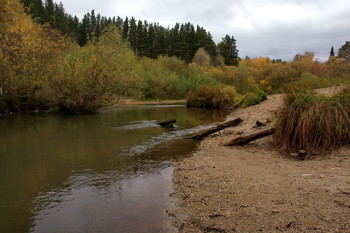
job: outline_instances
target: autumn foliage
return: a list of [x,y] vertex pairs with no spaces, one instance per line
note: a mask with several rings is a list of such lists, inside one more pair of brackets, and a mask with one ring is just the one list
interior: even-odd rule
[[1,31],[0,38],[0,55],[1,59],[0,68],[1,72],[0,81],[0,110],[17,111],[29,110],[35,108],[48,108],[52,100],[51,92],[49,88],[50,83],[54,77],[58,75],[59,64],[65,51],[71,43],[55,31],[51,30],[47,27],[40,26],[33,22],[30,17],[24,13],[22,5],[16,1],[10,0],[2,0],[0,8],[0,27]]
[[219,109],[223,109],[228,108],[232,106],[234,102],[236,97],[236,93],[234,88],[230,86],[225,86],[203,85],[198,87],[195,91],[189,93],[187,99],[187,106],[192,107],[215,108]]
[[[115,26],[106,27],[97,38],[90,36],[87,44],[81,47],[66,37],[54,30],[48,25],[40,25],[34,22],[25,12],[22,5],[16,0],[1,0],[0,8],[0,113],[7,112],[41,110],[46,110],[70,113],[91,113],[106,105],[112,104],[123,98],[150,99],[178,99],[188,97],[189,105],[205,107],[224,108],[233,102],[245,98],[244,107],[264,100],[267,94],[296,91],[324,87],[350,81],[350,63],[342,57],[332,57],[326,62],[320,62],[314,59],[313,53],[309,52],[296,55],[293,61],[289,62],[262,57],[252,59],[248,58],[241,60],[235,58],[234,67],[227,62],[228,56],[219,55],[214,56],[203,48],[198,49],[193,58],[188,58],[189,63],[178,58],[161,55],[155,59],[137,55],[130,44]],[[220,50],[224,50],[223,43]]]

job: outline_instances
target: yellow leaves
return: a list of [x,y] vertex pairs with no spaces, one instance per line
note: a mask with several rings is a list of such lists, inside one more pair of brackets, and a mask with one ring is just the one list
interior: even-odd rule
[[96,56],[92,56],[91,59],[92,63],[96,64],[97,60]]
[[262,90],[268,93],[270,93],[272,90],[272,88],[266,80],[262,80],[259,82],[259,86],[263,89]]
[[[26,15],[21,4],[16,0],[1,0],[0,17],[0,37],[1,59],[0,67],[2,74],[0,78],[4,85],[4,95],[8,96],[14,106],[9,106],[9,108],[16,109],[28,108],[28,106],[36,105],[37,98],[41,97],[41,103],[46,99],[42,95],[43,86],[48,86],[48,79],[52,79],[57,73],[62,53],[68,44],[65,39],[56,32],[33,22],[30,16]],[[22,104],[21,99],[27,100]]]
[[266,86],[268,84],[266,80],[261,80],[260,83],[261,86]]

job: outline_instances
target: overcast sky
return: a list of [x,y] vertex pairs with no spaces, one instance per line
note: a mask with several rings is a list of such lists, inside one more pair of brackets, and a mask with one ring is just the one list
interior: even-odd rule
[[109,16],[132,17],[150,22],[158,22],[163,26],[173,27],[176,22],[183,23],[189,22],[203,27],[213,35],[215,42],[219,42],[226,34],[234,36],[237,42],[240,57],[251,57],[268,56],[272,58],[281,58],[285,60],[292,60],[295,54],[310,51],[314,52],[316,57],[322,60],[327,60],[332,45],[337,51],[346,41],[350,41],[350,0],[214,0],[105,0],[61,0],[65,7],[67,13],[78,16],[81,20],[83,15],[93,9],[102,16]]

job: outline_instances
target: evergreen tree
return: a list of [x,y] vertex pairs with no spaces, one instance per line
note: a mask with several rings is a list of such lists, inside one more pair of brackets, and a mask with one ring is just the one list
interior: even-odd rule
[[129,22],[128,17],[126,17],[123,24],[123,30],[122,37],[125,41],[128,37],[129,31]]
[[233,36],[226,35],[218,45],[219,54],[220,54],[224,57],[225,63],[226,65],[237,66],[239,61],[238,52],[236,45],[236,41]]
[[160,26],[157,22],[157,24],[151,24],[151,26],[149,28],[149,41],[153,41],[153,43],[151,45],[151,56],[149,57],[156,58],[160,55],[162,55],[166,54],[166,53],[169,43],[166,43],[166,31],[167,31],[164,27]]
[[330,56],[333,57],[335,56],[335,54],[333,46],[332,45],[330,52]]
[[87,36],[88,32],[87,30],[89,22],[88,16],[86,15],[85,14],[81,22],[78,29],[78,43],[80,46],[84,46],[87,42],[88,40]]
[[345,59],[346,61],[350,61],[350,41],[346,41],[344,45],[342,45],[342,46],[338,51],[338,57],[341,58]]
[[69,30],[68,19],[67,19],[63,4],[61,2],[59,5],[55,4],[54,19],[54,28],[56,28],[64,34],[68,34],[69,32]]
[[[44,17],[45,13],[44,5],[43,4],[41,0],[34,0],[30,1],[29,5],[28,5],[30,13],[35,22],[40,23],[44,23],[45,21]],[[28,0],[27,2],[29,2]]]
[[103,29],[103,28],[101,24],[101,15],[99,14],[97,14],[96,19],[95,34],[96,37],[99,38]]
[[[52,0],[45,0],[44,3],[40,0],[21,0],[23,4],[27,7],[28,11],[37,23],[49,23],[53,29],[58,29],[63,35],[68,35],[75,39],[80,46],[84,46],[89,40],[95,39],[98,41],[102,31],[112,24],[116,26],[122,34],[122,38],[130,43],[131,47],[138,56],[147,56],[152,58],[156,58],[161,55],[175,56],[187,62],[191,62],[197,50],[201,48],[208,52],[214,61],[217,54],[217,48],[210,33],[200,26],[195,27],[190,23],[181,24],[177,23],[171,28],[166,28],[156,23],[147,23],[147,21],[136,20],[133,16],[130,20],[127,16],[124,21],[121,17],[101,17],[99,13],[96,15],[94,10],[84,15],[81,21],[75,16],[67,14],[62,3],[57,4]],[[226,46],[221,46],[222,50]],[[228,61],[227,55],[225,61]]]
[[176,23],[174,27],[169,31],[169,48],[168,55],[171,56],[175,56],[179,57],[180,53],[180,41],[179,34],[180,24],[178,23]]
[[54,26],[55,9],[55,4],[54,6],[53,0],[46,0],[45,3],[45,22],[51,23],[49,24],[52,26]]
[[158,43],[158,41],[155,34],[156,33],[153,24],[150,24],[147,31],[147,42],[146,53],[145,55],[152,58],[156,58],[156,47]]
[[145,24],[144,26],[141,20],[138,20],[137,29],[137,39],[136,54],[139,56],[144,56],[145,54],[146,43],[147,37],[146,39],[147,33],[147,28]]
[[215,42],[214,42],[210,33],[207,33],[205,29],[201,27],[197,26],[196,33],[197,46],[196,49],[200,48],[198,47],[202,47],[212,56],[216,56],[216,47]]
[[122,32],[123,23],[123,19],[122,18],[118,16],[116,20],[115,19],[115,24],[120,32]]
[[97,23],[96,16],[95,17],[95,12],[96,11],[92,10],[90,16],[90,20],[89,20],[90,22],[89,27],[90,31],[89,29],[90,38],[92,38],[96,36],[95,31]]
[[137,49],[137,28],[136,21],[133,16],[130,20],[129,31],[128,39],[130,43],[131,47],[135,52],[137,55],[136,47]]

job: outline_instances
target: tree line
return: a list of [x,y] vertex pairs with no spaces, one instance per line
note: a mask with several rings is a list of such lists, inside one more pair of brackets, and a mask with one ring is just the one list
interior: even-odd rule
[[140,57],[147,56],[145,57],[156,58],[161,55],[175,56],[187,62],[191,62],[196,52],[200,48],[204,48],[212,58],[212,63],[217,63],[218,57],[218,53],[222,55],[227,65],[238,65],[238,51],[236,45],[236,41],[233,36],[226,35],[220,43],[216,45],[210,32],[200,26],[195,26],[190,23],[177,23],[171,28],[162,26],[158,23],[151,23],[146,21],[138,20],[133,17],[123,19],[119,16],[115,17],[106,17],[96,14],[94,10],[88,13],[80,20],[75,16],[66,13],[62,3],[57,4],[50,0],[21,0],[28,12],[36,22],[42,24],[47,23],[53,28],[58,29],[63,35],[68,35],[76,41],[80,46],[84,46],[90,41],[99,39],[104,29],[111,25],[115,25],[121,33],[124,40],[128,41],[135,54]]

